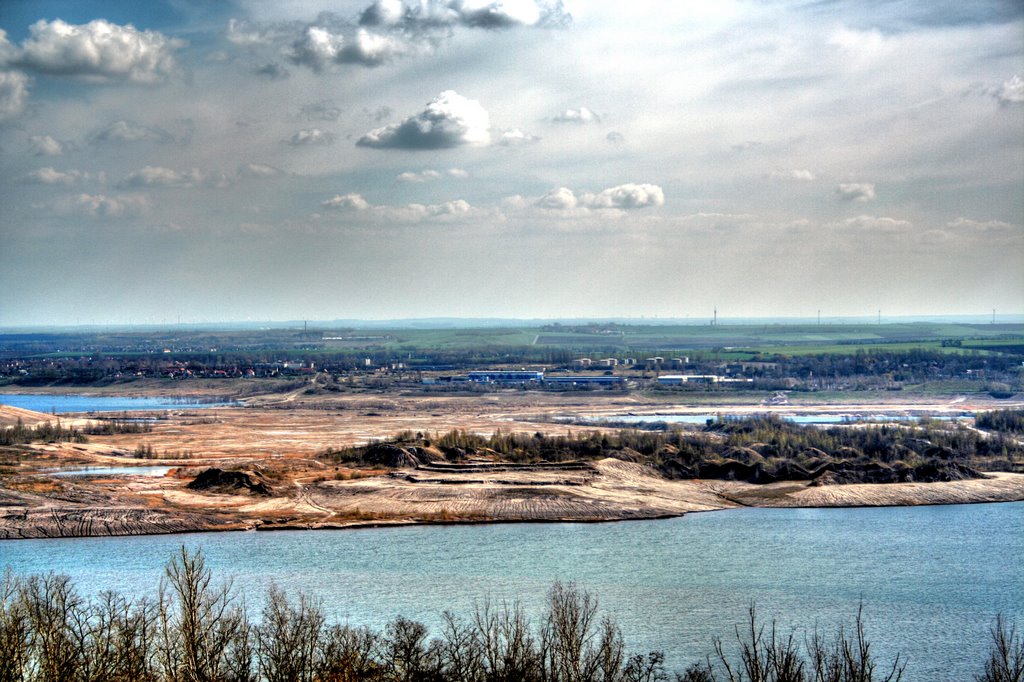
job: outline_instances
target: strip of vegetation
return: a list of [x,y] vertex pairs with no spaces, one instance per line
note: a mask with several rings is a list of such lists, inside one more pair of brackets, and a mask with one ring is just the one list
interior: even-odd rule
[[[39,682],[59,680],[169,682],[189,681],[262,682],[491,682],[668,682],[663,653],[628,654],[621,629],[611,617],[599,617],[597,599],[574,585],[557,583],[549,590],[546,611],[534,622],[518,604],[479,604],[468,618],[444,612],[442,631],[432,638],[425,625],[398,616],[381,631],[350,625],[328,624],[322,602],[304,595],[292,600],[274,586],[268,592],[260,621],[251,620],[240,595],[227,584],[216,586],[201,554],[191,554],[184,549],[168,563],[157,600],[133,599],[108,591],[93,602],[81,598],[68,577],[51,575],[17,578],[8,573],[0,590],[0,681]],[[760,623],[752,606],[745,624],[737,629],[735,646],[714,639],[715,656],[673,675],[676,682],[850,682],[899,681],[906,670],[899,657],[883,664],[874,658],[859,611],[850,630],[840,627],[831,638],[815,632],[804,644]],[[987,660],[979,662],[978,682],[1019,682],[1024,674],[1024,640],[1012,626],[997,618]]]
[[976,426],[979,428],[994,431],[1024,434],[1024,409],[1003,409],[980,413],[976,416]]
[[83,432],[89,435],[106,435],[129,434],[148,433],[153,430],[153,426],[151,422],[143,420],[122,418],[113,418],[97,420],[91,423],[83,429]]
[[19,418],[15,426],[0,429],[0,446],[18,445],[34,442],[42,442],[49,443],[66,441],[82,443],[87,441],[86,434],[74,427],[64,427],[59,420],[53,422],[49,421],[43,422],[33,427],[26,427]]
[[955,425],[924,422],[917,425],[889,425],[852,428],[803,426],[769,415],[735,419],[719,418],[698,431],[675,428],[659,431],[624,429],[613,432],[589,431],[556,435],[497,432],[488,437],[458,430],[439,435],[404,432],[383,443],[327,451],[320,456],[336,463],[404,467],[444,460],[455,462],[476,458],[519,463],[583,461],[611,457],[650,466],[672,479],[726,479],[762,483],[791,480],[813,481],[818,484],[869,482],[877,483],[945,481],[984,477],[983,471],[1015,471],[1024,460],[1024,445],[998,432],[989,436]]
[[59,420],[42,422],[33,427],[25,426],[20,417],[13,427],[0,428],[0,446],[20,445],[35,442],[53,443],[58,442],[70,442],[83,443],[88,441],[87,435],[106,435],[147,433],[152,431],[152,424],[133,420],[117,419],[105,420],[93,423],[81,429],[74,427],[65,427]]

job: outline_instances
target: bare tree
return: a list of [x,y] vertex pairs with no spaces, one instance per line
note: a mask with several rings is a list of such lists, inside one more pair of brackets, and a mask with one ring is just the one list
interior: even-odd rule
[[388,679],[397,682],[413,682],[422,678],[424,673],[428,668],[428,654],[426,646],[427,636],[427,628],[422,624],[400,616],[388,624],[383,642],[383,662],[388,675]]
[[20,598],[18,582],[9,568],[5,573],[0,588],[0,682],[22,682],[27,674],[31,627],[24,601]]
[[42,682],[59,682],[74,679],[76,672],[84,663],[74,630],[75,612],[82,610],[82,600],[74,590],[68,576],[51,575],[33,576],[23,583],[20,592],[20,597],[27,612],[30,629],[28,678]]
[[854,622],[854,635],[848,636],[841,624],[833,641],[829,644],[816,631],[808,645],[810,657],[810,666],[814,672],[813,682],[873,682],[877,679],[881,682],[900,682],[905,668],[898,654],[884,677],[876,678],[876,663],[871,653],[871,646],[865,635],[863,615],[863,604],[858,609]]
[[243,608],[237,604],[228,582],[217,587],[212,586],[212,576],[201,553],[191,554],[182,546],[180,553],[166,566],[166,581],[161,583],[158,607],[160,635],[160,662],[166,682],[249,682],[256,679],[252,664],[253,645],[251,628]]
[[541,655],[538,651],[529,620],[519,603],[503,603],[499,609],[486,600],[482,606],[478,605],[475,611],[474,622],[477,637],[480,643],[482,659],[486,679],[492,682],[507,682],[537,679],[541,666]]
[[362,682],[382,679],[383,667],[378,658],[379,636],[367,627],[352,627],[335,625],[326,631],[321,648],[319,678],[333,682]]
[[484,649],[479,632],[473,624],[466,623],[449,611],[442,613],[443,624],[442,637],[440,643],[441,672],[444,679],[457,680],[468,682],[480,682],[485,680]]
[[326,621],[321,604],[312,601],[304,595],[299,595],[297,606],[292,606],[283,592],[273,586],[268,593],[261,624],[256,630],[259,667],[263,677],[268,682],[314,682],[321,667],[321,639]]
[[976,677],[977,682],[1024,682],[1024,638],[1018,633],[1014,624],[1007,624],[1000,614],[991,630],[992,643],[988,659],[985,663],[984,672]]

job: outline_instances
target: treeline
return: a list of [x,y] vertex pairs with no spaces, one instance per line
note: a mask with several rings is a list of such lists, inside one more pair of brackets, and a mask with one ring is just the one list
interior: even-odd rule
[[129,433],[146,433],[152,431],[152,424],[145,422],[117,419],[105,420],[90,424],[82,429],[75,427],[66,427],[58,420],[42,422],[33,427],[25,426],[20,417],[16,424],[10,427],[0,428],[0,446],[6,446],[40,442],[48,443],[61,442],[70,442],[83,443],[88,441],[87,435],[111,435]]
[[76,427],[65,427],[59,420],[42,422],[33,427],[25,426],[23,422],[19,417],[16,425],[0,429],[0,446],[6,446],[24,444],[35,442],[43,442],[47,443],[67,441],[80,443],[88,441],[86,435]]
[[397,458],[393,464],[381,459],[377,442],[320,453],[322,458],[339,463],[398,466],[439,457],[458,462],[472,455],[519,463],[591,460],[612,457],[651,466],[670,478],[724,478],[765,484],[779,480],[817,480],[837,483],[870,482],[946,481],[981,477],[980,470],[1015,470],[1024,459],[1024,445],[1000,433],[987,435],[955,425],[926,421],[916,425],[884,425],[859,428],[802,426],[773,415],[738,418],[717,418],[698,431],[663,426],[665,430],[623,429],[615,431],[580,431],[563,435],[495,431],[490,437],[458,429],[442,434],[402,432],[385,442],[406,451],[412,458]]
[[781,371],[788,375],[804,378],[811,376],[841,377],[890,375],[894,381],[922,381],[927,379],[948,378],[967,375],[968,371],[991,373],[1001,376],[1018,374],[1021,347],[1017,347],[1017,355],[966,353],[947,353],[923,348],[897,351],[881,348],[840,354],[834,353],[777,358]]
[[107,435],[148,433],[153,430],[152,422],[143,419],[121,418],[113,418],[95,420],[82,429],[84,433],[90,435]]
[[[577,361],[583,356],[638,360],[640,364],[615,370],[643,383],[667,368],[646,362],[645,355],[683,353],[682,349],[525,346],[488,345],[486,337],[500,332],[481,330],[471,333],[480,343],[461,348],[389,347],[372,341],[361,347],[330,347],[314,333],[305,341],[288,338],[274,343],[210,350],[221,345],[211,340],[208,345],[196,342],[164,354],[161,346],[144,345],[148,352],[117,347],[104,352],[85,350],[78,356],[51,356],[0,350],[0,375],[3,382],[27,386],[50,385],[100,385],[148,377],[179,375],[184,372],[200,377],[287,376],[294,372],[283,365],[300,364],[341,377],[367,375],[384,382],[376,370],[401,364],[400,374],[424,371],[461,373],[473,369],[519,366],[542,366],[550,370],[578,371]],[[815,390],[896,389],[906,385],[940,381],[977,381],[977,388],[1007,397],[1024,388],[1019,370],[1024,346],[1009,344],[995,352],[949,353],[934,349],[889,350],[881,343],[876,349],[851,348],[851,352],[788,356],[768,352],[752,356],[757,362],[728,361],[716,350],[688,350],[688,362],[671,368],[693,374],[717,374],[753,379],[751,384],[705,386],[689,385],[670,387],[651,385],[654,389],[667,391],[752,390]],[[441,385],[429,390],[446,390]]]
[[[201,554],[191,554],[183,548],[167,566],[157,599],[133,599],[107,591],[91,602],[80,597],[68,577],[49,575],[19,579],[8,573],[0,591],[0,682],[540,682],[667,682],[670,678],[661,652],[627,653],[622,631],[611,617],[600,617],[596,598],[575,586],[555,583],[549,591],[545,611],[533,621],[518,604],[481,604],[467,617],[444,612],[441,632],[432,637],[426,625],[398,616],[382,629],[328,623],[321,601],[302,595],[292,600],[275,587],[268,590],[260,620],[254,621],[230,585],[216,586]],[[746,622],[730,646],[715,638],[715,655],[671,675],[676,682],[889,682],[901,680],[905,668],[899,657],[883,664],[874,658],[859,611],[850,631],[841,627],[830,637],[816,633],[801,645],[793,636],[780,636],[773,624],[764,627],[752,606]],[[1024,638],[1000,619],[992,629],[992,644],[987,660],[979,662],[976,680],[984,682],[1019,682],[1024,674]]]
[[979,413],[976,418],[976,426],[979,428],[994,431],[1016,433],[1024,433],[1024,409],[1005,409]]

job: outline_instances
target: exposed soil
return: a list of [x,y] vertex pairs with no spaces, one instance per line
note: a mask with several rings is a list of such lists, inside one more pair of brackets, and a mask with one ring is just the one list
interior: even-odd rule
[[[590,429],[543,421],[556,415],[666,411],[642,396],[593,394],[544,394],[511,392],[468,396],[347,395],[327,398],[267,397],[246,408],[185,409],[159,414],[151,432],[89,437],[89,443],[51,443],[4,449],[0,466],[0,538],[117,535],[241,529],[311,528],[418,523],[458,523],[504,521],[601,521],[654,518],[739,506],[846,506],[932,504],[1024,500],[1024,474],[995,474],[991,478],[933,483],[904,483],[809,486],[806,482],[757,484],[706,480],[671,481],[641,465],[614,459],[585,463],[519,466],[480,460],[452,464],[434,449],[414,453],[414,461],[382,447],[376,468],[337,467],[315,458],[316,454],[404,431],[439,433],[458,428],[485,434],[498,430],[562,434]],[[149,466],[157,464],[175,467],[165,477],[127,476],[53,477],[49,471],[84,466]],[[3,424],[20,417],[26,425],[52,416],[0,407]],[[969,410],[974,406],[960,402],[913,409]],[[767,408],[716,406],[713,411],[763,411]],[[836,411],[832,406],[806,406],[805,410]],[[676,407],[707,413],[709,406]],[[861,406],[862,411],[879,411],[879,405]],[[154,457],[135,456],[150,447]],[[198,491],[189,485],[203,479]],[[800,411],[789,404],[783,412]]]

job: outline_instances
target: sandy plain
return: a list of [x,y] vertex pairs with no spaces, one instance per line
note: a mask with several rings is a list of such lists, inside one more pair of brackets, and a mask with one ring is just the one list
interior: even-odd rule
[[[594,428],[554,422],[554,418],[629,414],[802,413],[848,414],[890,412],[949,414],[994,407],[990,401],[961,399],[807,403],[773,406],[756,404],[721,405],[599,392],[558,394],[514,391],[469,395],[417,394],[306,394],[301,391],[250,398],[240,407],[177,410],[155,414],[151,432],[89,437],[86,443],[32,444],[28,454],[12,460],[9,454],[0,468],[0,538],[117,535],[247,529],[340,528],[369,525],[533,521],[605,521],[655,518],[741,506],[793,507],[938,504],[1024,500],[1024,474],[996,474],[989,478],[949,483],[811,486],[797,482],[760,485],[723,481],[670,481],[642,466],[608,458],[570,468],[540,465],[516,467],[481,460],[467,470],[439,467],[393,470],[369,470],[337,466],[316,456],[328,450],[408,431],[432,434],[458,429],[487,434],[497,431],[563,433]],[[269,496],[244,490],[191,490],[186,485],[208,467],[243,471],[270,486]],[[55,471],[102,466],[156,466],[170,467],[166,475],[53,476]],[[0,406],[0,424],[35,424],[55,417]],[[88,425],[89,415],[62,416],[63,425]]]

